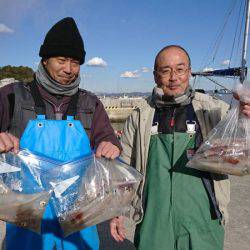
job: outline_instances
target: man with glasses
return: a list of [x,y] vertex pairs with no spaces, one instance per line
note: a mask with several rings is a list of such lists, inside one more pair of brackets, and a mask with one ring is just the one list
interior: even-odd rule
[[[154,77],[156,85],[145,106],[135,111],[127,120],[121,141],[123,149],[122,156],[127,163],[135,167],[145,176],[138,189],[137,195],[132,203],[131,218],[137,224],[134,238],[137,249],[146,250],[164,250],[185,249],[199,250],[204,249],[208,250],[223,249],[224,233],[223,225],[227,219],[227,207],[229,200],[229,181],[226,175],[216,175],[187,168],[186,164],[193,155],[209,131],[220,121],[222,116],[226,113],[229,107],[225,102],[204,94],[195,92],[189,84],[191,73],[191,65],[189,56],[185,49],[175,44],[164,48],[157,54],[154,67]],[[125,229],[124,217],[113,218],[110,224],[111,234],[118,241],[122,241],[128,234]],[[242,112],[250,117],[250,105],[242,105]]]

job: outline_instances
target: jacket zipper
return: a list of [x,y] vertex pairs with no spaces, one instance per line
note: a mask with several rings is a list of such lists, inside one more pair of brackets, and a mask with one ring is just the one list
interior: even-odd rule
[[171,167],[173,166],[173,162],[174,150],[174,139],[175,123],[176,107],[175,107],[173,111],[172,115],[170,119],[169,126],[170,126],[173,138],[172,145],[172,156],[171,163]]

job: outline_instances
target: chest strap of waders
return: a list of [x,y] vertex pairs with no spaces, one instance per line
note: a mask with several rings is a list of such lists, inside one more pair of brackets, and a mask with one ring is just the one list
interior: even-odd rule
[[196,129],[195,138],[195,149],[196,149],[201,145],[202,141],[202,136],[198,120],[194,110],[193,107],[192,103],[188,104],[190,105],[187,105],[186,117],[187,121],[194,121],[196,122],[195,131]]
[[38,115],[46,115],[46,107],[42,98],[39,90],[37,85],[35,81],[33,81],[30,86],[31,94],[35,103],[35,107],[34,108],[37,116]]

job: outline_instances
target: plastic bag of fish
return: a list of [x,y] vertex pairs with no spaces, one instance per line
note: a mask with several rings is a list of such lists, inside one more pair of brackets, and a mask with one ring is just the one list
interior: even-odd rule
[[[226,115],[208,135],[207,139],[203,143],[197,151],[194,157],[188,162],[187,166],[193,168],[205,171],[216,173],[234,175],[241,176],[250,174],[250,118],[246,117],[240,110],[240,104],[238,100],[235,103]],[[246,82],[242,85],[237,85],[236,88],[240,101],[250,103],[250,82]]]
[[138,171],[119,160],[110,160],[103,158],[97,158],[93,155],[74,161],[51,170],[42,175],[44,184],[53,188],[52,203],[65,237],[75,232],[85,228],[99,223],[119,215],[128,213],[133,198],[142,176]]
[[50,190],[46,191],[42,186],[39,173],[40,169],[43,165],[54,165],[51,163],[46,162],[42,159],[27,151],[23,150],[16,154],[10,152],[0,154],[0,220],[28,229],[39,234],[41,231],[41,222],[44,211],[52,193]]

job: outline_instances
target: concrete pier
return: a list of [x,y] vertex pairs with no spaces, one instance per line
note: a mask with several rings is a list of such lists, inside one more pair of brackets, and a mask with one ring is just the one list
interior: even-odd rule
[[106,97],[108,98],[104,98],[100,99],[103,104],[111,122],[124,122],[127,118],[133,111],[133,110],[142,105],[146,102],[145,99],[141,98],[131,98],[127,97],[119,98],[114,98]]

